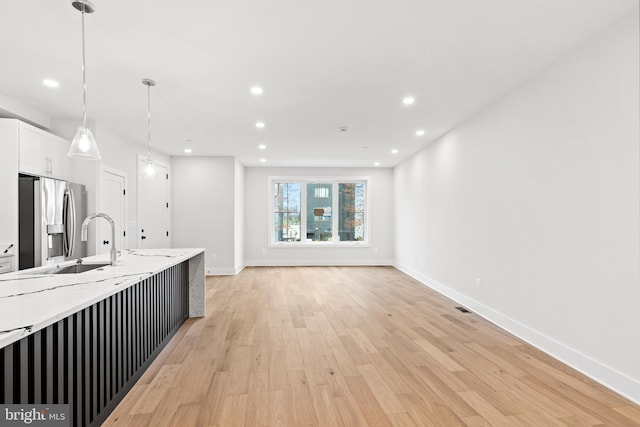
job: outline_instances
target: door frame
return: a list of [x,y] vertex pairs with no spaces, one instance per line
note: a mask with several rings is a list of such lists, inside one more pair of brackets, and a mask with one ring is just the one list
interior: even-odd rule
[[[107,166],[101,164],[100,167],[97,186],[99,196],[97,202],[98,208],[98,212],[103,212],[102,186],[103,173],[105,172],[122,177],[124,182],[125,198],[124,196],[123,206],[124,212],[122,230],[125,231],[124,240],[124,246],[119,249],[124,249],[128,247],[128,234],[127,236],[128,228],[128,198],[126,193],[129,193],[128,182],[128,177],[127,172]],[[99,250],[99,240],[97,236],[97,225],[96,227],[96,233],[95,250],[97,254]]]
[[[142,248],[142,242],[140,229],[141,217],[141,194],[142,180],[147,179],[151,179],[146,177],[143,168],[141,168],[141,162],[147,160],[149,156],[137,153],[137,160],[136,168],[137,174],[137,193],[136,218],[137,222],[136,227],[136,240],[139,248]],[[171,209],[172,205],[171,196],[171,175],[170,164],[165,163],[152,158],[152,165],[156,165],[161,167],[166,168],[168,176],[167,181],[167,200],[169,204],[169,208],[167,214],[169,237],[169,246],[172,247]]]

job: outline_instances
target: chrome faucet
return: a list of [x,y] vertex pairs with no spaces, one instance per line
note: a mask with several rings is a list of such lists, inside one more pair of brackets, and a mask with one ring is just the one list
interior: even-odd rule
[[102,213],[96,213],[90,215],[86,217],[82,223],[81,236],[81,241],[87,241],[88,233],[88,224],[92,219],[100,217],[106,219],[110,223],[112,232],[112,243],[110,252],[111,266],[116,265],[117,258],[116,243],[115,224],[113,220],[109,215]]

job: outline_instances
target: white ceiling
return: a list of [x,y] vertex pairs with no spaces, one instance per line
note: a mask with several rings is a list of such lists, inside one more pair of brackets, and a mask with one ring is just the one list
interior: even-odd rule
[[[88,118],[104,122],[123,138],[146,144],[146,87],[139,82],[146,76],[159,83],[152,91],[152,145],[169,155],[182,155],[186,146],[193,147],[193,155],[235,155],[246,165],[260,165],[259,158],[266,157],[268,166],[371,166],[374,160],[391,167],[518,84],[571,48],[638,6],[638,0],[321,0],[252,0],[95,0],[96,13],[86,16],[88,101]],[[0,93],[55,118],[81,118],[81,72],[80,15],[67,0],[3,0],[0,6]],[[45,77],[60,81],[59,89],[45,88],[41,82]],[[413,107],[404,107],[400,100],[409,93],[417,98]],[[264,94],[258,98],[248,91],[253,84],[263,86]],[[254,122],[261,120],[267,124],[263,130],[255,129]],[[414,136],[418,128],[426,130],[422,138]],[[257,149],[259,142],[268,145],[266,152]],[[339,126],[348,126],[348,132],[339,132]],[[395,147],[400,154],[389,153]]]

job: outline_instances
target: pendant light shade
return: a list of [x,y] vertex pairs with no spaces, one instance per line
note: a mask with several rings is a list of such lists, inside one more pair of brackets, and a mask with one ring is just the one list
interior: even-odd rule
[[77,130],[67,154],[69,157],[89,159],[92,160],[98,160],[102,158],[100,153],[94,137],[90,129],[82,126],[79,126]]
[[156,172],[152,161],[150,148],[151,144],[151,119],[150,96],[150,92],[151,88],[157,84],[154,80],[147,78],[141,80],[143,85],[147,86],[147,114],[148,136],[148,149],[147,164],[145,167],[145,176],[148,178],[155,178]]
[[145,173],[147,177],[155,177],[155,169],[153,166],[151,159],[149,159],[147,160],[147,164],[145,167]]
[[74,0],[71,5],[76,9],[81,12],[82,18],[82,61],[83,95],[83,124],[78,128],[67,153],[69,157],[93,160],[97,160],[102,159],[94,137],[90,129],[86,125],[87,118],[86,105],[86,71],[85,48],[85,40],[84,17],[85,13],[92,13],[96,10],[91,2],[87,0]]

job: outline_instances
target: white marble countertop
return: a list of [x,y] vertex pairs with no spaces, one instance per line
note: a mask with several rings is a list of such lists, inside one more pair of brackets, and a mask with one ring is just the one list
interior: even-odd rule
[[[189,249],[148,249],[122,250],[115,266],[108,265],[101,268],[77,274],[47,274],[54,266],[47,266],[0,275],[0,348],[10,344],[53,323],[127,288],[152,275],[204,252],[204,249]],[[109,254],[104,254],[83,258],[83,264],[109,263]],[[60,266],[73,265],[74,261],[59,264]]]

